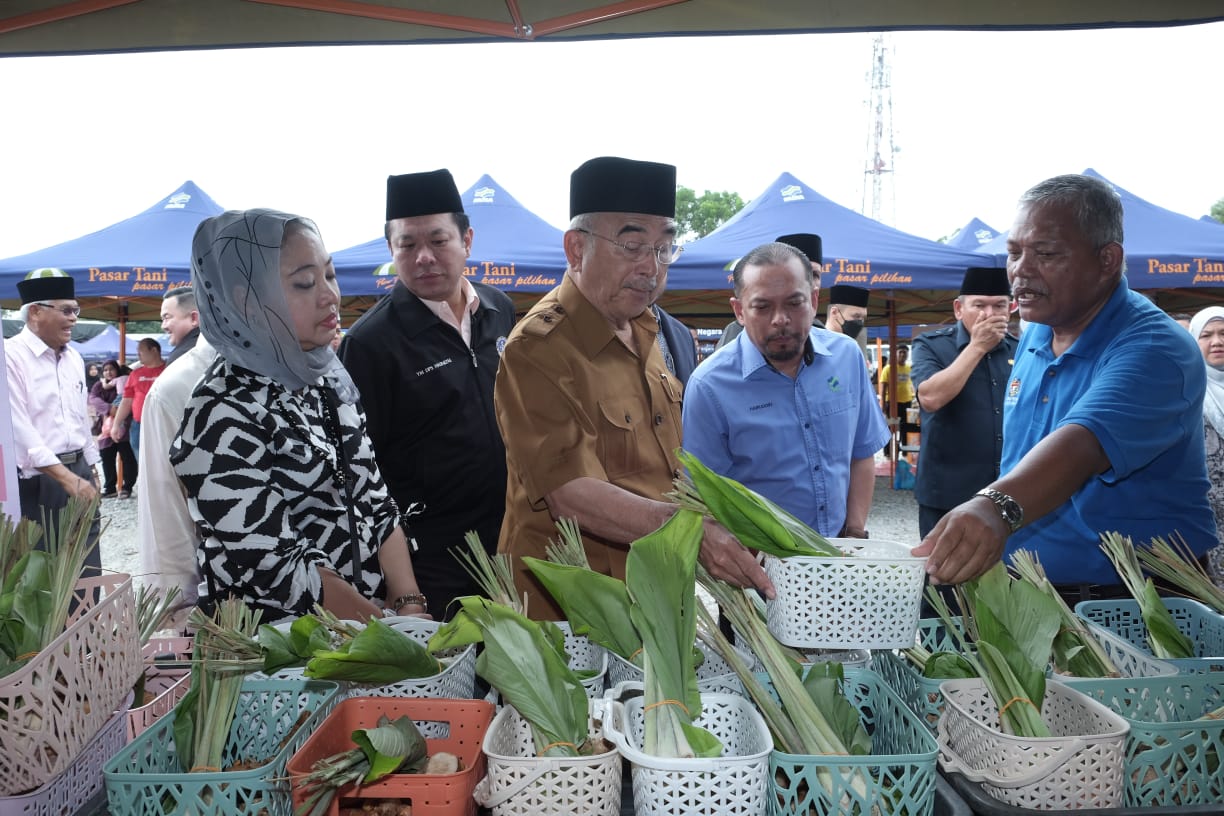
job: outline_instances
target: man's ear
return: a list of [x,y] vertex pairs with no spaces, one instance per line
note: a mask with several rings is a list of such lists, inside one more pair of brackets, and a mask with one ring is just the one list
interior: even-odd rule
[[1123,265],[1124,255],[1123,247],[1118,242],[1109,242],[1098,251],[1103,277],[1113,277],[1120,273]]
[[739,299],[735,297],[731,297],[729,301],[736,319],[740,325],[744,325],[743,310],[743,305]]
[[568,265],[574,269],[578,269],[580,265],[587,243],[587,235],[581,231],[575,230],[569,230],[564,233],[563,244]]

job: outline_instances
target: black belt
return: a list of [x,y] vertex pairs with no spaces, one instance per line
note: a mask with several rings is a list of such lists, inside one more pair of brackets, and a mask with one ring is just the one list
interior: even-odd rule
[[56,454],[60,462],[65,465],[75,464],[83,455],[83,449],[78,449],[73,451],[69,451],[64,453]]
[[1066,599],[1075,599],[1075,601],[1127,599],[1132,597],[1126,587],[1121,584],[1100,584],[1080,583],[1078,584],[1053,584],[1054,589]]

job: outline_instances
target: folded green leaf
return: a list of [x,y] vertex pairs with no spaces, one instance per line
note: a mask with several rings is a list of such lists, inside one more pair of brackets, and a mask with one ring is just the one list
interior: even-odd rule
[[505,606],[481,599],[484,607],[481,611],[468,610],[483,629],[484,649],[477,658],[476,671],[530,724],[537,753],[543,756],[578,756],[587,738],[588,701],[579,677],[570,669],[564,652],[538,622],[533,621]]
[[929,679],[961,679],[978,677],[978,673],[972,664],[961,654],[954,652],[936,652],[929,657],[923,671],[923,676]]
[[812,663],[802,684],[813,701],[821,711],[841,742],[851,755],[869,755],[872,749],[871,738],[863,727],[859,710],[850,702],[843,692],[844,672],[842,664],[831,661]]
[[[713,472],[692,455],[682,450],[676,454],[687,469],[697,496],[688,495],[682,484],[677,484],[678,495],[698,499],[709,513],[747,547],[781,558],[793,556],[823,556],[840,557],[846,555],[793,515],[765,497],[736,481]],[[681,505],[696,509],[687,501]]]
[[631,659],[641,649],[642,640],[629,618],[630,599],[624,581],[584,568],[564,565],[525,556],[523,561],[561,607],[575,634],[585,635],[593,642],[626,659]]
[[691,725],[701,711],[692,646],[696,639],[695,573],[703,532],[703,516],[690,510],[680,509],[657,530],[632,543],[626,562],[626,584],[631,600],[630,619],[642,638],[644,683],[644,751],[654,756],[687,758],[721,755],[721,744],[712,736],[703,736]]
[[409,679],[435,676],[445,667],[421,645],[411,638],[392,629],[377,618],[371,618],[366,627],[337,651],[318,651],[306,666],[305,675],[312,678],[384,685]]
[[375,728],[357,729],[352,732],[351,739],[363,752],[370,768],[362,778],[362,784],[369,784],[406,767],[411,768],[427,759],[427,744],[411,717],[403,715],[393,721],[383,714]]

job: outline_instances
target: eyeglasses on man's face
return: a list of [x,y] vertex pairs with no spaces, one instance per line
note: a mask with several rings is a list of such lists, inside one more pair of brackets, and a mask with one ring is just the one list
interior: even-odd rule
[[634,262],[639,262],[653,254],[660,265],[669,265],[676,261],[683,251],[683,246],[670,242],[665,244],[653,245],[643,242],[633,241],[623,242],[597,234],[587,229],[579,228],[577,231],[609,242],[621,249],[626,258]]
[[56,310],[60,312],[67,317],[79,316],[82,308],[78,305],[58,305],[48,302],[33,302],[33,305],[37,305]]

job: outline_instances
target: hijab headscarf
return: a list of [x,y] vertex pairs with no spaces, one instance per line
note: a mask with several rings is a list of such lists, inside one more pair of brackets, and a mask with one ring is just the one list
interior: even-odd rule
[[359,395],[349,375],[328,343],[309,351],[302,351],[283,291],[279,264],[282,242],[288,223],[298,221],[318,235],[316,224],[303,217],[267,209],[230,211],[205,219],[196,230],[192,246],[192,278],[198,306],[201,332],[218,353],[231,363],[270,378],[293,391],[316,384],[321,376],[344,403],[355,403]]
[[[1220,436],[1224,438],[1224,368],[1214,366],[1206,364],[1207,384],[1203,408],[1204,416]],[[1199,311],[1191,320],[1189,330],[1191,335],[1197,343],[1200,333],[1212,320],[1224,320],[1224,307],[1212,306]]]

